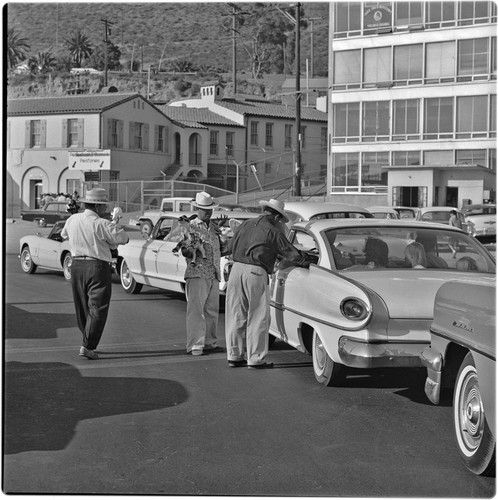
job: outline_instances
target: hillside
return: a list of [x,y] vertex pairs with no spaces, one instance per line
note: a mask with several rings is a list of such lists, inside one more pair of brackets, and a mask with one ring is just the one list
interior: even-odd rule
[[[180,59],[186,59],[196,65],[209,65],[231,72],[232,50],[231,33],[221,25],[229,20],[230,8],[227,3],[217,2],[187,3],[123,3],[119,2],[97,3],[69,3],[10,3],[4,6],[8,27],[15,27],[29,42],[32,54],[44,51],[59,52],[63,47],[65,38],[69,38],[77,29],[84,29],[93,44],[99,44],[104,37],[104,19],[112,22],[110,40],[120,48],[123,60],[139,60],[145,66],[152,63],[157,64],[160,59],[166,63]],[[328,2],[304,2],[302,17],[313,19],[313,63],[315,76],[326,76],[328,67]],[[301,49],[302,73],[306,67],[306,58],[310,58],[311,28],[301,33]],[[250,71],[247,56],[243,46],[247,41],[239,39],[237,53],[238,71]],[[237,3],[242,10],[246,4]],[[282,8],[288,4],[279,4]]]

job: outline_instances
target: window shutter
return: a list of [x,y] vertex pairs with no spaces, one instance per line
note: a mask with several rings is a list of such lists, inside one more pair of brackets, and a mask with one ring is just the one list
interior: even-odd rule
[[143,133],[142,149],[146,151],[149,151],[149,128],[150,128],[149,124],[144,124]]
[[134,123],[136,122],[131,122],[130,120],[129,125],[129,149],[135,149],[134,138]]
[[82,119],[78,119],[78,147],[83,147],[84,145],[84,119],[80,118]]
[[160,151],[159,146],[159,127],[158,125],[154,125],[154,151]]
[[68,124],[67,119],[63,119],[65,120],[62,120],[62,147],[67,148],[68,146]]
[[41,120],[40,125],[40,147],[45,148],[46,146],[46,131],[47,121],[45,120]]
[[164,152],[169,153],[170,150],[169,145],[170,136],[169,133],[169,127],[165,127],[164,132]]
[[123,135],[124,123],[122,120],[118,120],[117,128],[118,136],[118,147],[119,149],[123,149]]
[[112,146],[112,124],[113,120],[109,118],[107,120],[107,145],[110,149]]
[[29,120],[28,119],[25,123],[25,146],[26,148],[30,148],[31,146],[31,121]]

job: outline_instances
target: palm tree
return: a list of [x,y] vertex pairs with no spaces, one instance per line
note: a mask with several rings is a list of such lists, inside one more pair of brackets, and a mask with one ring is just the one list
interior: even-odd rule
[[178,59],[174,61],[171,64],[173,71],[178,72],[191,72],[196,71],[196,69],[194,65],[189,61],[185,59]]
[[74,61],[75,67],[81,67],[82,61],[89,57],[93,53],[93,48],[91,44],[87,35],[82,30],[78,30],[72,37],[68,39],[64,39],[64,43],[67,49],[72,60]]
[[13,68],[20,62],[26,59],[28,55],[28,50],[31,49],[27,39],[22,37],[20,33],[13,28],[9,28],[7,34],[7,39],[8,51],[7,55],[8,59],[8,67]]
[[37,53],[37,56],[30,59],[28,64],[32,73],[46,73],[52,71],[56,66],[56,60],[50,51]]

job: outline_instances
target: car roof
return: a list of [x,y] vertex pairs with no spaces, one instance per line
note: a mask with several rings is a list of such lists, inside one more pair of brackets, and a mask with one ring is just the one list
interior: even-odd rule
[[437,223],[422,221],[416,221],[412,219],[384,219],[367,218],[363,219],[324,219],[309,221],[303,221],[293,224],[292,227],[307,229],[313,229],[313,231],[320,232],[327,229],[350,227],[399,227],[416,230],[417,229],[426,229],[433,228],[441,231],[454,230],[462,233],[461,230],[451,226],[447,226]]
[[393,207],[389,206],[372,206],[365,208],[369,211],[378,211],[389,212],[393,213],[396,212],[397,213],[395,209]]
[[449,212],[454,210],[458,212],[462,212],[457,208],[455,207],[441,206],[434,206],[430,207],[423,207],[419,209],[422,213],[431,212]]
[[303,217],[308,218],[317,214],[340,212],[348,212],[369,214],[370,212],[366,209],[362,207],[348,204],[327,202],[315,202],[306,201],[302,202],[285,202],[284,211],[296,213]]

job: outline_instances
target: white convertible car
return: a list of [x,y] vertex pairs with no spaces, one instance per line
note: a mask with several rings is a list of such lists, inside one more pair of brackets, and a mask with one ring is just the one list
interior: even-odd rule
[[71,276],[71,268],[72,260],[69,243],[68,241],[63,241],[60,235],[66,221],[60,221],[55,223],[51,231],[47,237],[40,234],[23,236],[20,240],[20,256],[21,267],[24,272],[30,274],[34,273],[38,267],[53,270],[62,271],[67,281]]
[[[478,241],[462,231],[442,224],[401,220],[364,218],[350,219],[320,220],[293,224],[289,236],[290,242],[316,260],[308,269],[294,266],[287,262],[281,262],[271,280],[271,335],[312,356],[315,377],[321,384],[332,385],[342,382],[347,367],[361,368],[422,366],[419,355],[430,342],[430,326],[433,318],[434,300],[438,289],[448,280],[471,280],[478,276],[491,279],[496,271],[494,258]],[[408,257],[415,254],[422,257],[421,262],[409,263]],[[455,259],[450,248],[450,242],[457,251]]]
[[[123,289],[128,293],[135,294],[139,293],[144,285],[155,287],[166,290],[184,293],[185,287],[184,275],[186,268],[186,261],[181,252],[174,254],[173,250],[177,245],[181,237],[178,220],[181,216],[191,217],[192,213],[171,212],[161,217],[155,225],[150,236],[146,240],[140,239],[132,239],[125,245],[118,246],[118,253],[117,268]],[[221,218],[231,220],[241,221],[252,218],[257,218],[260,214],[245,212],[215,212],[211,219],[215,221]],[[221,264],[222,280],[220,284],[220,291],[224,292],[226,288],[226,282],[232,263],[229,258],[221,257]],[[230,230],[225,236],[230,237]]]

